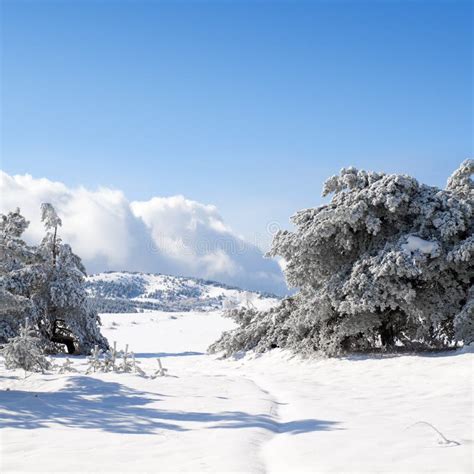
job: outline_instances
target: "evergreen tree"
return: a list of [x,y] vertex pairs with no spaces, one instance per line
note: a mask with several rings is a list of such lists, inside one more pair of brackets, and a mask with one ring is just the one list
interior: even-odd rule
[[448,347],[459,341],[469,343],[473,341],[474,217],[474,185],[471,177],[474,172],[474,160],[466,160],[451,177],[445,190],[423,185],[410,176],[359,171],[353,168],[345,169],[325,183],[323,195],[333,195],[330,203],[317,208],[301,210],[292,219],[296,227],[295,232],[281,231],[275,236],[269,256],[282,256],[287,264],[285,272],[289,285],[299,289],[298,293],[265,313],[247,307],[229,312],[241,327],[225,334],[211,347],[211,351],[224,350],[228,354],[241,350],[265,351],[275,347],[282,347],[305,353],[319,351],[329,355],[383,347],[392,349],[396,346],[417,349]]
[[30,291],[34,274],[28,270],[38,261],[38,255],[35,249],[29,246],[22,240],[21,236],[29,224],[20,213],[19,208],[5,215],[0,215],[0,342],[5,342],[19,333],[21,323],[28,317],[32,320],[36,317],[35,307],[30,297]]
[[58,234],[58,229],[61,225],[61,220],[51,204],[42,204],[42,217],[46,230],[46,235],[38,247],[29,247],[20,237],[29,224],[18,211],[1,216],[0,229],[0,250],[1,254],[0,277],[0,342],[6,342],[8,338],[18,334],[20,322],[27,316],[38,333],[44,348],[50,352],[57,352],[65,345],[70,353],[89,353],[96,344],[105,350],[108,346],[106,339],[99,332],[100,319],[97,314],[89,305],[84,285],[85,270],[79,257],[73,253],[69,245],[63,244]]
[[21,326],[18,335],[10,339],[1,351],[5,361],[5,366],[9,369],[23,368],[25,371],[36,372],[43,372],[52,366],[44,354],[40,338],[37,336],[36,332],[26,319],[25,325]]

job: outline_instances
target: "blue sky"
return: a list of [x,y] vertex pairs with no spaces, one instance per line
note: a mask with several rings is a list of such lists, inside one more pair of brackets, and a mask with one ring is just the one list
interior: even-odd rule
[[123,190],[130,200],[179,194],[201,202],[215,204],[229,225],[249,239],[263,232],[269,220],[286,225],[293,211],[319,204],[322,182],[344,166],[409,173],[429,184],[444,185],[447,175],[472,153],[472,3],[455,1],[247,2],[18,1],[2,1],[2,167],[8,174],[26,173],[63,182],[69,186],[107,186]]

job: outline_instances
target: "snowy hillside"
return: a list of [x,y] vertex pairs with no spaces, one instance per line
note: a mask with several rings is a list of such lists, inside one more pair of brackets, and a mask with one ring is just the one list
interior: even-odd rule
[[[460,352],[417,356],[365,357],[304,361],[278,349],[262,356],[248,355],[228,361],[205,353],[207,346],[234,323],[217,312],[179,313],[151,312],[143,314],[102,315],[104,334],[122,349],[128,343],[148,376],[156,370],[158,356],[169,371],[166,377],[151,378],[132,374],[100,373],[85,374],[87,358],[72,357],[77,372],[24,375],[23,370],[6,371],[0,362],[0,472],[184,472],[295,473],[356,472],[360,473],[405,472],[471,473],[473,440],[472,409],[472,354]],[[56,356],[56,362],[62,362],[64,357]]]
[[276,302],[277,298],[273,295],[246,291],[220,283],[199,279],[156,274],[125,272],[105,272],[87,277],[86,288],[89,295],[99,312],[111,313],[126,312],[134,312],[142,310],[185,311],[197,311],[219,309],[227,305],[240,306],[254,306],[260,309],[266,308]]

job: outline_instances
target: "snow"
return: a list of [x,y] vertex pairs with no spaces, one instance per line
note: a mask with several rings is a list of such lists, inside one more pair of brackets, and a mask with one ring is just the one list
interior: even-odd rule
[[421,238],[417,236],[411,235],[407,237],[407,243],[402,245],[402,247],[406,252],[411,253],[418,252],[426,254],[434,255],[439,248],[439,244],[434,241],[428,241]]
[[[157,370],[156,358],[160,358],[170,376],[153,379],[130,374],[98,373],[85,376],[86,358],[71,358],[81,374],[32,374],[25,379],[22,371],[8,371],[0,366],[0,472],[244,472],[248,473],[301,472],[472,472],[473,354],[467,351],[426,356],[356,357],[341,359],[302,360],[278,349],[261,356],[247,353],[226,361],[205,353],[207,346],[234,324],[217,313],[175,313],[154,312],[138,314],[102,314],[105,335],[122,349],[128,343],[147,373]],[[418,422],[430,423],[452,442],[447,444],[430,425]]]
[[[165,300],[196,300],[196,310],[203,310],[202,301],[215,300],[210,302],[216,308],[216,299],[220,308],[219,297],[223,301],[229,301],[240,306],[247,304],[247,300],[250,296],[253,305],[261,311],[279,303],[279,298],[229,287],[218,283],[190,278],[160,274],[120,272],[105,272],[88,276],[86,281],[90,284],[111,283],[119,283],[125,286],[137,281],[144,285],[144,290],[140,295],[130,298],[124,293],[122,297],[132,301],[154,303],[160,304]],[[111,299],[117,298],[108,296],[106,292],[101,295],[101,289],[88,286],[88,291],[91,296],[102,296]],[[188,289],[196,289],[199,296],[189,296]],[[160,292],[159,297],[155,295]]]
[[87,277],[88,281],[101,281],[116,282],[121,280],[122,279],[127,278],[128,274],[127,272],[103,272],[105,273],[94,274]]

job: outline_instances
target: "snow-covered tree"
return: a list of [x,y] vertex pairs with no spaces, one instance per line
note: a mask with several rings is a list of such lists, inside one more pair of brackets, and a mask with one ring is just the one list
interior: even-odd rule
[[108,346],[107,341],[99,332],[100,321],[98,315],[89,305],[84,285],[85,270],[79,257],[73,253],[69,245],[62,243],[58,233],[61,221],[51,204],[42,204],[42,217],[46,230],[46,235],[38,247],[28,246],[20,237],[29,224],[18,211],[1,216],[0,223],[0,307],[0,343],[6,342],[8,338],[18,334],[20,322],[27,317],[38,332],[45,349],[51,352],[58,352],[65,344],[70,353],[89,353],[96,344],[105,350]]
[[[86,373],[104,372],[127,373],[135,373],[141,376],[146,376],[145,372],[139,367],[139,362],[136,361],[134,353],[129,351],[128,343],[124,350],[117,350],[117,344],[114,340],[113,346],[108,351],[101,351],[97,345],[94,347],[88,360],[88,367]],[[168,369],[160,368],[165,371]]]
[[276,233],[269,256],[282,256],[287,264],[285,272],[288,284],[300,290],[295,296],[285,299],[280,305],[264,313],[249,307],[231,311],[230,315],[240,324],[236,330],[226,333],[210,349],[214,351],[224,350],[228,354],[241,350],[265,351],[275,347],[285,347],[301,353],[321,352],[330,355],[353,351],[400,346],[413,349],[450,347],[457,342],[469,343],[473,341],[474,218],[474,185],[471,177],[474,172],[474,160],[466,160],[451,177],[445,190],[423,185],[410,176],[359,171],[353,168],[345,169],[325,183],[323,196],[332,195],[331,202],[318,208],[301,210],[291,219],[297,228],[294,232],[282,231]]
[[66,359],[62,365],[60,366],[55,366],[58,368],[58,372],[59,374],[63,374],[73,372],[77,372],[79,371],[75,368],[73,363],[72,362],[69,358],[66,358]]
[[27,319],[24,325],[20,326],[20,330],[18,335],[10,339],[1,352],[5,360],[5,366],[10,369],[20,368],[32,372],[43,372],[51,367],[51,364],[45,356],[42,347],[41,341],[36,332]]
[[57,234],[58,228],[62,226],[62,222],[53,206],[49,203],[43,203],[41,206],[41,219],[45,226],[47,232],[42,242],[43,251],[50,254],[52,262],[55,265],[60,245],[60,239]]
[[19,209],[5,215],[0,215],[0,342],[5,342],[10,338],[19,334],[20,326],[28,316],[32,321],[35,316],[35,309],[28,290],[31,285],[33,272],[26,271],[40,261],[36,250],[25,243],[21,237],[29,223],[21,215]]
[[152,378],[163,377],[167,375],[168,369],[164,368],[163,366],[160,358],[157,358],[158,368],[153,374],[151,377]]

